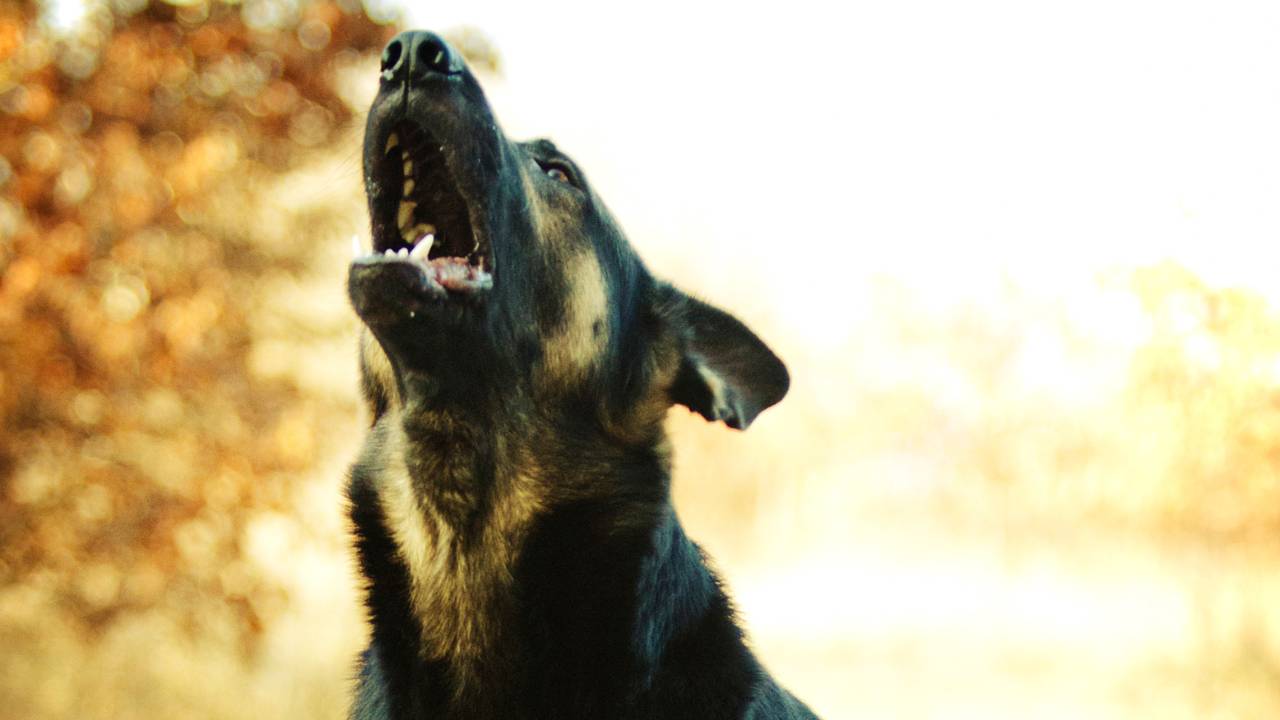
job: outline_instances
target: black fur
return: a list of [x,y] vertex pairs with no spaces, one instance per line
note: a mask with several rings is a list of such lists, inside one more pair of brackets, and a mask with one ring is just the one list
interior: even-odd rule
[[352,301],[372,338],[362,349],[363,388],[374,423],[352,472],[348,495],[373,632],[351,715],[359,720],[434,718],[498,719],[813,718],[813,714],[772,680],[748,650],[726,594],[697,546],[686,537],[669,500],[670,465],[662,418],[671,403],[681,403],[708,418],[741,429],[787,392],[787,370],[765,345],[735,318],[652,277],[574,163],[547,142],[513,143],[501,133],[473,76],[444,42],[429,33],[407,33],[384,59],[383,87],[370,112],[364,160],[376,252],[405,245],[392,219],[400,198],[399,158],[383,157],[392,131],[429,139],[429,148],[414,156],[430,218],[453,248],[474,245],[491,263],[494,283],[489,291],[448,293],[431,289],[417,264],[379,259],[354,262],[349,283]]

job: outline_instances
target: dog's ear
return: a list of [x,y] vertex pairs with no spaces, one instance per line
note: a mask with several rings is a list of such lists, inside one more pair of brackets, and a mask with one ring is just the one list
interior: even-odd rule
[[789,375],[784,364],[756,335],[732,315],[666,286],[666,315],[681,344],[680,365],[670,392],[671,400],[687,407],[711,421],[721,420],[731,428],[746,429],[760,412],[780,401],[789,389]]

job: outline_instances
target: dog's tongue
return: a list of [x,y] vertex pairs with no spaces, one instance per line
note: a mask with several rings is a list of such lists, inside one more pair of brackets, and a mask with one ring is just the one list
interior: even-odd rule
[[486,289],[492,286],[492,275],[484,269],[469,264],[466,259],[455,257],[441,257],[422,263],[426,269],[427,276],[446,289],[456,292],[467,292]]
[[434,232],[424,231],[415,238],[412,250],[407,253],[407,258],[423,267],[428,278],[447,290],[455,292],[470,292],[487,289],[492,285],[492,275],[480,266],[471,265],[466,258],[451,256],[429,259],[429,253],[435,242]]

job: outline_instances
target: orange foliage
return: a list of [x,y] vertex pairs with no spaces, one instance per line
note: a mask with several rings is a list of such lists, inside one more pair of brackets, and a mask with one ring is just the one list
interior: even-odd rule
[[[237,571],[245,519],[253,512],[288,506],[301,468],[308,467],[325,431],[316,427],[317,412],[333,411],[333,401],[303,402],[297,386],[252,375],[253,323],[260,299],[252,290],[273,273],[307,265],[306,245],[289,246],[268,257],[253,243],[252,228],[225,219],[248,216],[267,199],[253,197],[251,179],[287,172],[312,148],[334,141],[354,119],[334,87],[339,70],[379,50],[394,31],[335,1],[312,4],[273,27],[252,26],[238,6],[221,3],[176,7],[157,2],[129,17],[98,8],[75,38],[54,39],[37,23],[34,3],[0,4],[0,428],[0,603],[9,620],[36,597],[42,605],[40,621],[93,637],[125,617],[161,607],[191,627],[233,611],[224,630],[249,648],[271,613],[280,591],[263,578]],[[17,623],[0,630],[0,642],[13,648],[19,635],[41,631]]]

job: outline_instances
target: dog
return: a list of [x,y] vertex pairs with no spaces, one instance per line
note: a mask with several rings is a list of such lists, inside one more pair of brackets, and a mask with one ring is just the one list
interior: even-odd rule
[[774,682],[748,649],[727,595],[697,546],[686,537],[670,502],[671,450],[663,425],[669,406],[676,404],[740,430],[786,394],[790,375],[775,354],[738,319],[653,277],[642,263],[577,165],[549,141],[513,142],[500,129],[476,79],[458,52],[435,34],[413,30],[394,37],[382,55],[380,88],[367,118],[363,162],[374,253],[355,257],[349,269],[348,293],[361,324],[361,383],[373,423],[348,480],[350,512],[371,626],[350,716],[359,720],[434,718],[496,719],[814,718],[813,712]]

